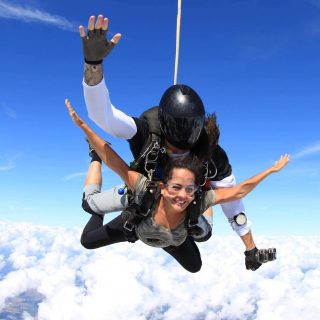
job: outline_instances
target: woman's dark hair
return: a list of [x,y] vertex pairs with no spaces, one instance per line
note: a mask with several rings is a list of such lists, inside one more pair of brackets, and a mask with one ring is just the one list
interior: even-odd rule
[[197,142],[195,146],[191,150],[193,154],[194,154],[203,161],[206,161],[210,159],[214,151],[218,144],[220,135],[219,125],[217,123],[217,117],[215,113],[207,114],[205,121],[205,125]]
[[163,170],[162,179],[164,183],[171,179],[172,175],[172,171],[175,169],[185,169],[189,170],[194,174],[195,178],[195,185],[199,185],[202,179],[202,174],[203,164],[201,160],[196,156],[192,155],[182,157],[178,158],[169,158]]

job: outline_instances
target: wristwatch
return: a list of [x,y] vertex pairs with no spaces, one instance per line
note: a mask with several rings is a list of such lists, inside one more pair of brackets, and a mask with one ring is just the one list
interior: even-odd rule
[[235,221],[237,225],[241,226],[245,224],[246,224],[247,220],[247,219],[246,215],[242,212],[234,216],[234,221]]

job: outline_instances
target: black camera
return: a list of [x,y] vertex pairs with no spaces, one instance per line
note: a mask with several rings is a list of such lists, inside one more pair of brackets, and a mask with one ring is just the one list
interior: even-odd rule
[[269,248],[267,249],[259,249],[256,253],[256,257],[258,262],[262,263],[266,263],[266,262],[275,260],[276,258],[276,248]]

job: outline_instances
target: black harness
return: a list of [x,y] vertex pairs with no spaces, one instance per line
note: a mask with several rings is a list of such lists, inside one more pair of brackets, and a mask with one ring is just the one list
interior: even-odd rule
[[147,179],[146,187],[142,196],[140,205],[135,203],[132,194],[128,194],[128,198],[129,204],[126,209],[122,212],[122,216],[124,232],[126,239],[130,242],[135,242],[137,239],[134,228],[143,220],[149,217],[155,206],[160,196],[160,189],[159,182],[152,181]]
[[[130,242],[134,242],[138,239],[135,232],[135,227],[140,224],[141,221],[149,217],[153,211],[157,202],[161,195],[159,183],[151,180],[147,180],[145,189],[142,196],[141,201],[139,205],[134,202],[134,197],[130,192],[128,195],[129,204],[125,210],[121,214],[123,222],[123,226],[124,232],[126,239]],[[186,216],[185,221],[185,225],[188,231],[189,235],[196,235],[201,234],[202,230],[198,225],[198,219],[201,212],[201,203],[203,192],[199,190],[195,195],[194,199],[187,208]]]
[[139,150],[139,155],[130,165],[131,168],[143,174],[147,174],[149,180],[160,180],[160,178],[154,176],[156,169],[164,164],[167,159],[166,149],[163,146],[163,142],[161,138],[161,132],[158,119],[158,107],[154,107],[145,111],[140,117],[148,123],[148,129],[149,133],[148,137],[142,146],[141,150]]
[[186,221],[188,230],[192,232],[192,233],[196,231],[196,227],[198,223],[198,219],[201,213],[200,211],[201,209],[201,202],[203,194],[202,190],[200,190],[196,192],[194,200],[188,205],[187,210],[187,217]]
[[154,174],[159,164],[163,164],[167,157],[165,148],[161,146],[161,140],[159,136],[153,133],[151,133],[145,147],[138,158],[138,159],[130,163],[130,167],[135,170],[141,173],[148,175],[148,180],[160,180],[156,178],[155,179]]
[[[134,229],[142,220],[147,218],[153,210],[156,203],[160,196],[160,190],[159,183],[155,181],[154,174],[158,166],[164,164],[167,157],[166,150],[162,146],[161,133],[158,118],[158,107],[154,107],[145,111],[140,117],[148,122],[150,135],[144,144],[140,153],[139,157],[130,164],[131,168],[149,176],[144,193],[140,205],[135,203],[132,194],[128,193],[129,206],[122,212],[123,226],[126,238],[130,242],[135,242],[137,239]],[[217,171],[212,161],[204,163],[204,178],[200,190],[196,192],[194,199],[187,208],[185,224],[190,234],[198,234],[202,229],[197,226],[199,217],[201,213],[201,201],[204,194],[202,190],[206,190],[206,181],[214,177]]]

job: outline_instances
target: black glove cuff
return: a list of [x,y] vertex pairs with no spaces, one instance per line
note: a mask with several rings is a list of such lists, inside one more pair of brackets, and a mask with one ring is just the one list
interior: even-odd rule
[[91,65],[95,65],[102,64],[103,60],[95,61],[88,61],[87,59],[83,59],[86,61],[84,62]]
[[256,247],[250,250],[245,251],[244,253],[246,257],[254,257],[255,255],[258,251],[258,250]]

